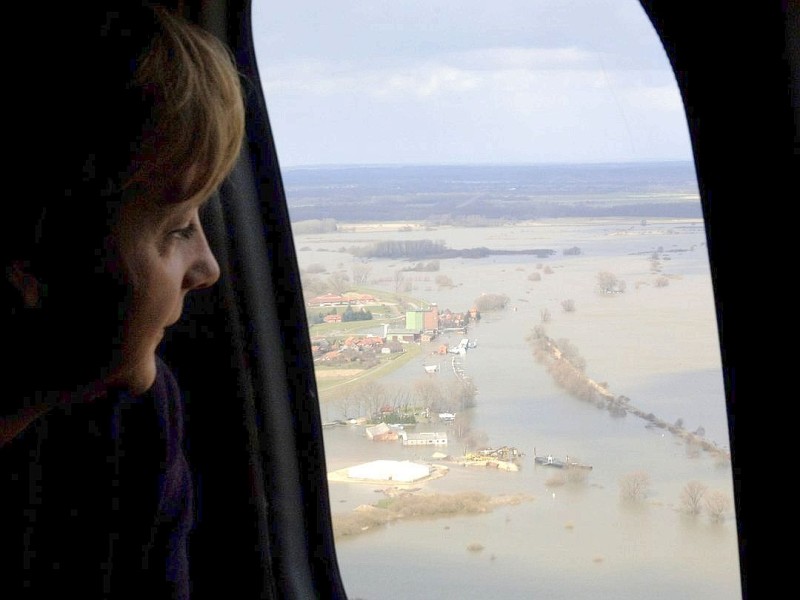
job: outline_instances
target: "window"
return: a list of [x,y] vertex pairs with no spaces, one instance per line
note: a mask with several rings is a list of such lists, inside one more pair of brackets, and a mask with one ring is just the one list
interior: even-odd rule
[[683,109],[666,57],[640,5],[630,2],[390,3],[253,5],[257,49],[295,235],[317,368],[339,564],[351,598],[444,598],[527,597],[533,588],[541,598],[646,597],[654,585],[671,597],[731,598],[741,595],[720,356],[704,231]]

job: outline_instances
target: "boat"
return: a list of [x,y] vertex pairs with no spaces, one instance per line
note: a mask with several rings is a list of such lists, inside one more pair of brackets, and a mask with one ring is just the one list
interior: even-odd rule
[[556,468],[570,468],[591,470],[593,466],[585,464],[572,459],[567,455],[565,459],[560,459],[549,454],[545,456],[543,455],[536,455],[536,451],[534,448],[534,460],[536,464]]
[[563,468],[567,465],[565,462],[552,456],[551,454],[546,456],[535,456],[534,459],[535,463],[546,466],[558,468]]

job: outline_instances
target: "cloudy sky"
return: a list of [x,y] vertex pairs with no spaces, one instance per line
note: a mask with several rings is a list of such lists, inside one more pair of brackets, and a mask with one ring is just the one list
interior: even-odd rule
[[260,72],[282,167],[325,164],[419,164],[597,162],[692,159],[687,126],[677,86],[661,43],[637,0],[293,0],[289,2],[254,1],[254,24]]

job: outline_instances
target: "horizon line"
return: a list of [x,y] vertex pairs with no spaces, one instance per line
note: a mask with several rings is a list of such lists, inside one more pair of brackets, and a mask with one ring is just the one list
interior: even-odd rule
[[310,169],[363,168],[395,168],[418,167],[486,167],[547,166],[586,166],[648,164],[677,163],[694,163],[694,159],[690,158],[627,160],[585,161],[563,161],[541,162],[516,161],[512,162],[441,162],[437,163],[427,162],[366,163],[301,163],[285,165],[280,165],[279,169]]

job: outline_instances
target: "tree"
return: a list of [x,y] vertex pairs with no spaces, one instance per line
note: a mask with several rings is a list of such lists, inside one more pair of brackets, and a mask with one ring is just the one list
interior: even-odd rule
[[387,395],[385,387],[378,382],[365,382],[359,384],[352,389],[351,396],[358,404],[361,407],[360,414],[366,414],[371,418],[386,402]]
[[603,271],[597,274],[597,283],[599,291],[604,294],[613,294],[625,292],[625,282],[617,278],[617,276],[610,272],[606,271]]
[[457,410],[461,410],[475,406],[475,401],[477,394],[477,387],[470,381],[463,381],[453,380],[447,385],[446,394],[449,400],[448,404],[457,408]]
[[722,492],[716,490],[709,493],[705,500],[705,506],[706,512],[712,522],[722,522],[725,518],[726,513],[730,510],[731,502],[728,496]]
[[557,345],[563,359],[568,361],[573,367],[582,372],[584,372],[586,368],[586,361],[580,354],[576,346],[566,339],[562,338],[558,340]]
[[680,496],[681,506],[684,511],[689,514],[696,515],[700,513],[702,509],[702,501],[707,491],[707,486],[698,481],[690,481],[683,488]]
[[357,262],[352,265],[352,276],[354,285],[365,285],[368,283],[368,279],[372,269],[371,265],[365,262]]
[[349,276],[343,271],[336,271],[327,279],[329,288],[333,293],[341,295],[349,290]]
[[435,282],[440,288],[445,287],[450,288],[454,287],[452,279],[448,276],[440,274],[435,277]]
[[[570,466],[564,469],[564,473],[566,481],[573,484],[581,484],[588,481],[590,470],[583,468]],[[572,457],[578,462],[581,461],[575,457]]]
[[533,329],[529,334],[526,339],[530,342],[538,341],[547,339],[546,331],[544,325],[536,325]]
[[356,311],[353,310],[351,306],[348,306],[342,316],[342,321],[345,322],[372,320],[373,316],[371,312],[363,307]]
[[416,402],[416,404],[424,408],[429,409],[442,405],[444,397],[441,388],[438,383],[429,378],[416,380],[413,385],[413,390]]
[[576,309],[574,300],[570,299],[566,299],[561,302],[561,305],[564,312],[575,312]]
[[332,406],[338,409],[341,417],[345,419],[354,417],[360,415],[352,413],[354,410],[358,411],[358,401],[346,392],[338,394],[329,400]]
[[485,431],[469,429],[465,434],[462,439],[465,446],[470,449],[476,449],[484,447],[487,445],[489,438]]
[[509,301],[509,297],[503,294],[489,293],[484,293],[475,300],[474,304],[480,312],[485,312],[495,310],[500,310],[505,308]]
[[623,500],[639,502],[646,498],[650,487],[650,477],[645,471],[637,471],[629,473],[620,478],[619,482],[620,486],[620,495]]
[[551,314],[549,310],[550,309],[544,308],[540,310],[540,319],[542,323],[550,322],[551,318]]
[[404,275],[402,270],[397,270],[394,275],[395,293],[401,293],[404,289],[404,284],[405,280]]

